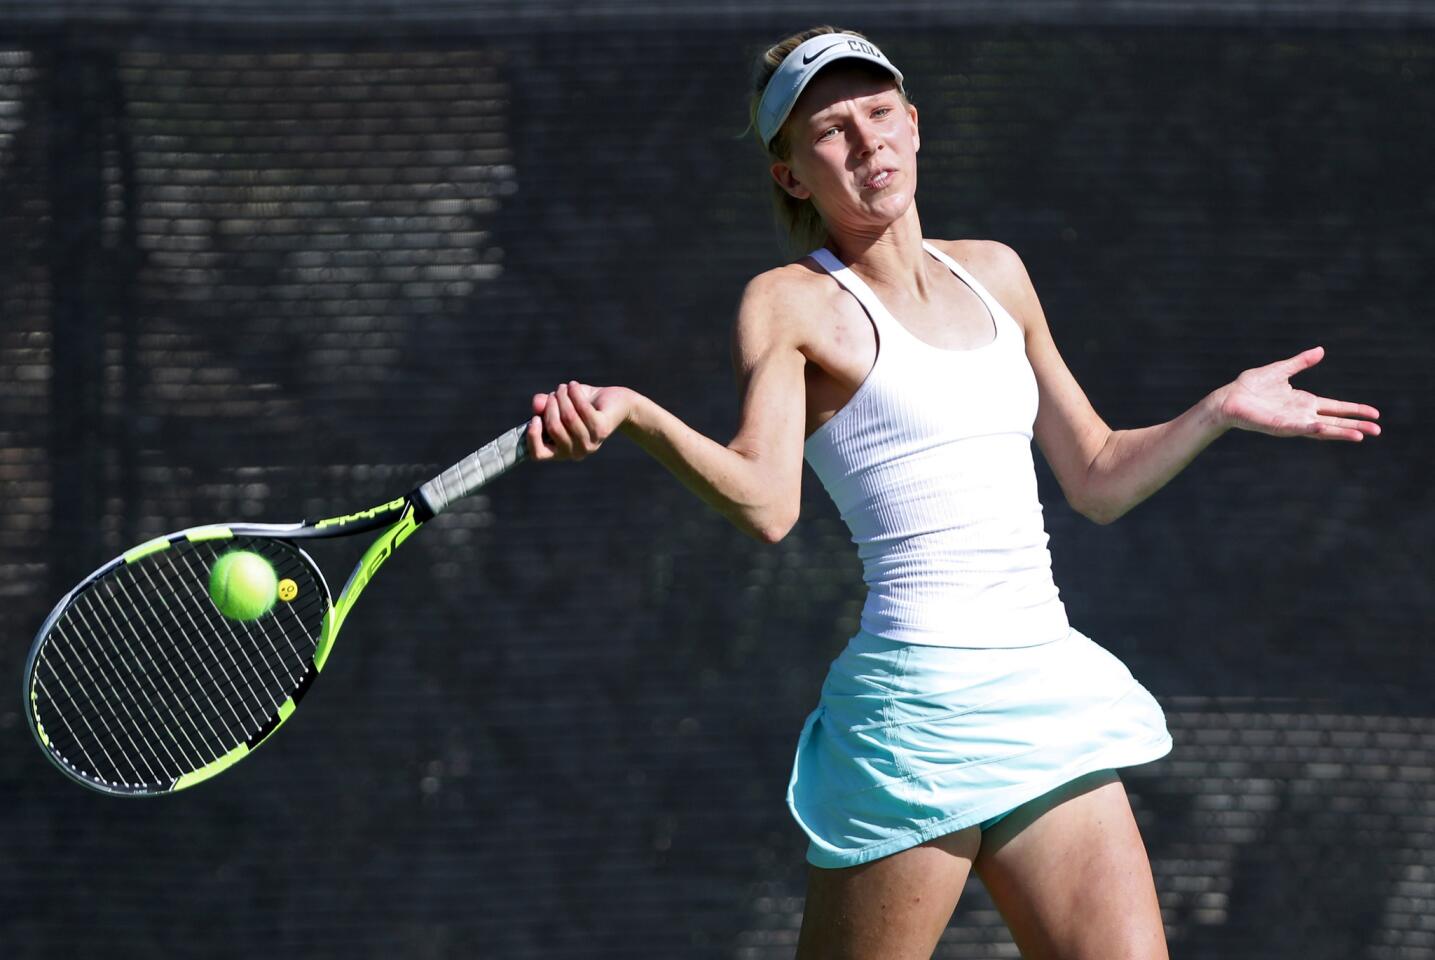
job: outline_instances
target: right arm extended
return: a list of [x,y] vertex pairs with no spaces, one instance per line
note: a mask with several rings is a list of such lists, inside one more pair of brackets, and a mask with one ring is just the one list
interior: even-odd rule
[[617,429],[629,436],[706,502],[743,531],[765,542],[777,542],[789,531],[798,518],[805,420],[804,356],[800,350],[799,319],[790,285],[767,273],[747,285],[734,328],[733,359],[742,401],[738,433],[724,446],[693,429],[651,399],[625,387],[593,387],[572,382],[561,385],[553,394],[536,394],[529,438],[535,460],[580,459],[593,451]]

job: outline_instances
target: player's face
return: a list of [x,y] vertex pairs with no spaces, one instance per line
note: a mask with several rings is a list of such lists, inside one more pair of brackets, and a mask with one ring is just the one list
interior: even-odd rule
[[901,216],[911,204],[917,183],[916,154],[920,146],[916,108],[903,101],[893,78],[859,67],[834,66],[820,73],[803,92],[783,128],[790,148],[787,161],[772,164],[772,175],[792,197],[812,200],[829,227],[868,232],[872,227],[883,228]]

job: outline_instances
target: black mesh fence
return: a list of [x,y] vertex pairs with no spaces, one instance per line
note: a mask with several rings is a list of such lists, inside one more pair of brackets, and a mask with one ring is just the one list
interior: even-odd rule
[[[1301,385],[1379,406],[1386,435],[1358,447],[1228,434],[1155,498],[1110,528],[1080,520],[1039,466],[1058,584],[1075,625],[1122,658],[1165,706],[1177,746],[1166,759],[1123,773],[1148,845],[1173,954],[1189,958],[1435,958],[1435,684],[1430,410],[1435,336],[1426,316],[1435,246],[1435,16],[1421,4],[1198,7],[1178,4],[973,6],[965,19],[945,7],[899,4],[881,18],[847,3],[776,18],[753,4],[592,4],[0,3],[0,596],[0,648],[16,682],[32,634],[64,588],[129,545],[182,526],[219,520],[294,520],[385,501],[526,415],[529,396],[567,378],[630,384],[721,441],[737,423],[727,330],[745,279],[780,262],[759,152],[743,132],[748,60],[768,40],[825,19],[867,30],[902,67],[923,120],[921,211],[928,236],[1001,239],[1024,257],[1068,364],[1113,427],[1165,421],[1242,370],[1323,343],[1329,356]],[[587,464],[526,468],[428,526],[369,588],[303,709],[258,755],[212,783],[157,802],[91,796],[60,777],[30,744],[18,696],[0,704],[0,950],[14,956],[790,957],[802,908],[805,843],[782,803],[794,742],[829,662],[855,627],[863,586],[847,532],[810,474],[800,525],[775,547],[747,541],[629,443],[615,441]],[[936,956],[1017,956],[990,899],[974,877]],[[334,543],[319,556],[338,580],[354,552]]]

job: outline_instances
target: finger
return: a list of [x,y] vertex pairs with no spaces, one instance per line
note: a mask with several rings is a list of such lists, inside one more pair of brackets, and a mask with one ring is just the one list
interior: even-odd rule
[[1377,409],[1369,405],[1351,402],[1339,401],[1327,398],[1317,398],[1317,412],[1324,415],[1351,417],[1359,417],[1369,419],[1378,419],[1380,415]]
[[598,412],[594,407],[591,401],[589,389],[579,384],[575,381],[570,381],[569,390],[569,395],[573,402],[576,411],[584,423],[590,438],[596,443],[601,443],[603,437]]
[[542,414],[547,403],[548,395],[544,393],[534,393],[532,400],[532,405],[534,414]]
[[549,444],[554,450],[557,456],[566,457],[572,455],[572,440],[561,418],[560,404],[556,398],[556,394],[549,394],[543,415],[543,423]]
[[1318,419],[1322,425],[1329,426],[1344,430],[1351,430],[1366,435],[1379,435],[1380,431],[1379,425],[1366,420],[1331,417],[1322,417]]
[[1324,355],[1324,347],[1316,346],[1284,361],[1279,364],[1283,371],[1288,377],[1293,376],[1319,363]]
[[546,461],[554,458],[555,452],[545,441],[542,418],[536,414],[530,418],[526,434],[529,444],[531,458],[538,461]]
[[1333,423],[1317,422],[1312,425],[1309,435],[1312,439],[1325,440],[1339,440],[1357,442],[1363,441],[1365,434],[1359,429],[1343,427]]
[[572,442],[575,452],[580,451],[585,454],[591,451],[591,439],[586,425],[574,407],[573,398],[567,384],[560,384],[556,392],[557,400],[560,409],[562,421]]

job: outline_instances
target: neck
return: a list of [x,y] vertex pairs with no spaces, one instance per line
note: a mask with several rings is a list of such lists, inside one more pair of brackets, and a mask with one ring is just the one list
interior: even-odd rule
[[829,225],[828,247],[845,264],[859,274],[873,287],[901,290],[920,299],[926,299],[928,289],[926,257],[922,246],[923,238],[916,206],[913,202],[899,218],[877,233],[847,230]]

